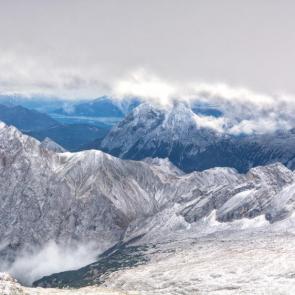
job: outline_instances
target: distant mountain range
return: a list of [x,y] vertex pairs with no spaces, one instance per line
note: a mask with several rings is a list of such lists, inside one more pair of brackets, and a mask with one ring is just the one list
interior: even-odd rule
[[9,106],[0,104],[0,120],[4,122],[9,125],[12,125],[23,131],[27,132],[40,130],[50,128],[59,125],[59,123],[46,114],[34,110],[30,110],[24,107],[11,105]]
[[[295,169],[295,130],[281,131],[270,134],[236,136],[219,133],[211,129],[198,125],[196,115],[219,117],[223,115],[216,106],[198,105],[188,106],[181,103],[175,104],[172,108],[166,109],[145,103],[139,105],[139,100],[130,100],[115,102],[105,97],[96,100],[75,105],[70,115],[66,115],[66,110],[59,109],[63,115],[71,124],[61,123],[46,114],[19,106],[15,106],[8,103],[0,106],[0,120],[7,124],[15,126],[22,131],[42,141],[47,137],[69,151],[76,151],[88,149],[98,149],[124,159],[141,160],[147,158],[168,158],[172,163],[185,172],[200,171],[215,167],[232,167],[241,172],[246,172],[253,167],[278,162],[282,163],[291,169]],[[101,119],[100,115],[111,116],[116,115],[115,119],[121,121],[114,126],[108,125],[101,122],[98,124],[72,123],[83,117],[89,120]],[[104,117],[104,120],[110,119],[114,117]]]
[[27,132],[25,133],[27,134],[41,141],[42,141],[46,138],[49,138],[57,143],[67,150],[72,151],[78,151],[83,149],[89,143],[104,137],[107,133],[108,129],[104,128],[100,128],[92,125],[84,124],[74,124],[64,125],[60,124],[49,128],[35,131]]
[[141,160],[147,157],[154,157],[167,158],[178,167],[184,171],[189,172],[197,170],[201,171],[209,168],[218,167],[232,167],[241,172],[246,172],[253,167],[278,162],[282,163],[291,169],[295,169],[295,134],[294,130],[286,131],[281,131],[270,134],[243,136],[234,136],[219,133],[213,130],[198,125],[195,113],[187,106],[183,104],[177,104],[170,109],[158,108],[148,104],[142,104],[136,108],[117,125],[113,127],[103,140],[98,140],[87,147],[100,149],[115,156],[125,159]]
[[47,114],[53,111],[63,105],[68,101],[60,98],[46,97],[42,96],[40,97],[36,96],[32,97],[26,97],[15,95],[0,95],[0,104],[3,104],[9,106],[22,106],[28,109],[35,110],[43,113],[47,113]]
[[49,138],[57,143],[67,150],[73,151],[82,149],[86,144],[104,136],[105,136],[108,130],[106,124],[101,128],[92,125],[84,124],[70,124],[68,125],[62,124],[53,119],[49,115],[20,106],[8,105],[0,105],[0,120],[9,125],[15,126],[21,131],[34,137],[43,142],[44,138]]
[[84,102],[76,103],[64,103],[61,107],[50,112],[50,115],[60,122],[83,123],[91,123],[100,127],[99,124],[103,123],[112,126],[118,122],[128,113],[134,108],[139,105],[139,101],[135,99],[117,100],[112,99],[108,97],[101,97],[96,99]]
[[0,96],[0,104],[8,106],[21,106],[27,109],[38,111],[47,114],[61,124],[85,124],[94,125],[101,128],[109,128],[121,120],[128,113],[134,108],[140,104],[139,100],[135,98],[131,98],[119,100],[104,96],[96,99],[81,100],[75,101],[58,98],[35,97],[29,98],[18,96]]
[[97,117],[123,117],[124,115],[121,109],[116,105],[109,99],[104,97],[102,98],[96,99],[92,101],[76,104],[67,105],[67,107],[61,108],[55,110],[54,113],[72,116],[76,116]]

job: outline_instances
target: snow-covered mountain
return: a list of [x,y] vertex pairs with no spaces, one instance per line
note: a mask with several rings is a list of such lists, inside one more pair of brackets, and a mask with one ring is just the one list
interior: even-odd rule
[[5,105],[0,103],[0,120],[7,124],[12,125],[16,127],[24,132],[38,131],[42,129],[46,129],[54,127],[60,124],[52,118],[46,114],[39,112],[35,110],[31,110],[19,105],[13,105],[9,104]]
[[130,221],[138,215],[147,215],[156,210],[156,204],[150,193],[145,192],[145,187],[151,179],[157,184],[152,171],[147,164],[139,163],[125,162],[98,151],[90,151],[73,154],[69,153],[56,154],[46,149],[36,140],[21,133],[15,128],[0,124],[0,141],[1,169],[0,183],[1,191],[1,207],[0,211],[1,219],[0,230],[2,238],[1,254],[13,257],[16,251],[29,245],[41,245],[52,239],[56,241],[78,240],[83,241],[96,240],[105,241],[106,247],[118,241]]
[[[293,286],[293,282],[288,279],[294,267],[294,261],[287,258],[292,252],[294,245],[295,224],[294,203],[295,190],[293,173],[281,164],[270,165],[270,166],[253,168],[247,175],[240,175],[232,169],[220,168],[186,175],[182,179],[180,199],[163,207],[158,213],[146,218],[139,218],[130,223],[124,235],[125,244],[120,245],[94,263],[75,271],[70,271],[52,275],[35,282],[35,286],[52,287],[79,287],[91,284],[101,284],[105,286],[119,288],[127,291],[138,290],[143,294],[157,295],[182,293],[188,295],[194,290],[207,290],[203,294],[228,294],[226,290],[244,290],[245,294],[261,294],[266,290],[287,290]],[[286,278],[282,284],[267,284],[274,274],[274,269],[276,276]],[[190,185],[190,178],[197,182],[197,189]],[[235,289],[230,289],[228,281],[233,282]],[[255,277],[257,281],[254,289],[252,289]],[[183,188],[188,185],[187,191]],[[173,183],[176,179],[170,179]],[[220,292],[215,293],[217,288]]]
[[50,240],[63,245],[70,245],[80,243],[94,243],[100,251],[121,243],[139,239],[142,244],[155,243],[176,239],[180,236],[200,236],[227,228],[240,230],[247,219],[254,227],[257,223],[257,217],[265,225],[274,224],[292,217],[295,204],[295,180],[293,172],[281,164],[253,168],[246,174],[239,174],[236,170],[229,168],[216,168],[185,175],[166,160],[154,160],[138,161],[122,160],[96,150],[74,153],[56,153],[44,148],[40,142],[23,134],[15,128],[0,123],[0,224],[1,246],[0,253],[2,269],[5,261],[11,264],[19,253],[25,249],[32,251],[44,247]]
[[168,110],[156,107],[146,103],[134,109],[123,121],[113,128],[105,138],[101,142],[100,148],[105,151],[121,158],[141,160],[147,157],[157,157],[164,158],[168,157],[178,167],[183,168],[185,162],[192,158],[197,154],[205,150],[207,146],[215,143],[220,139],[220,135],[210,129],[200,128],[197,115],[191,109],[180,103]]
[[293,170],[295,166],[295,135],[294,130],[277,132],[269,134],[242,136],[235,136],[219,132],[218,127],[222,122],[222,118],[207,117],[204,121],[203,117],[195,114],[189,107],[182,103],[178,103],[171,108],[165,109],[147,104],[143,104],[134,109],[125,119],[111,130],[103,140],[93,144],[92,148],[96,148],[124,159],[130,159],[141,160],[147,157],[154,157],[167,158],[180,169],[187,172],[204,170],[215,167],[232,167],[241,172],[246,172],[252,167],[280,162]]

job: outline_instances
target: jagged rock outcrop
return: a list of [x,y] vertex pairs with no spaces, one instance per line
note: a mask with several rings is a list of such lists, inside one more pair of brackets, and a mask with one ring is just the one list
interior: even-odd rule
[[45,149],[58,153],[62,153],[67,151],[61,146],[49,138],[47,136],[41,143],[41,147],[45,148]]

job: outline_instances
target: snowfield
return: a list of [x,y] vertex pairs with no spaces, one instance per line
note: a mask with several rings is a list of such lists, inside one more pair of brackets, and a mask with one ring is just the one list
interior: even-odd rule
[[290,295],[295,294],[295,258],[294,254],[295,244],[295,236],[286,234],[261,236],[256,234],[249,234],[245,236],[234,235],[227,238],[216,237],[206,238],[199,240],[190,240],[172,243],[157,246],[158,254],[154,254],[150,263],[129,270],[114,272],[103,286],[125,290],[138,290],[143,295],[174,295],[178,294],[187,295],[214,295],[236,295],[241,294],[254,295]]
[[228,233],[226,238],[219,235],[212,235],[208,237],[197,239],[191,239],[159,244],[150,248],[149,253],[151,260],[146,264],[113,273],[101,287],[89,287],[78,289],[58,289],[26,288],[21,286],[8,275],[0,275],[0,295],[93,295],[180,295],[238,295],[242,294],[253,295],[290,295],[295,294],[295,258],[294,254],[295,244],[295,236],[291,234],[270,234],[258,232],[245,232],[241,235],[236,232]]
[[16,280],[6,273],[0,273],[0,294],[3,295],[139,295],[139,293],[135,292],[130,293],[107,289],[102,287],[89,287],[78,289],[56,289],[34,288],[30,288],[21,286]]

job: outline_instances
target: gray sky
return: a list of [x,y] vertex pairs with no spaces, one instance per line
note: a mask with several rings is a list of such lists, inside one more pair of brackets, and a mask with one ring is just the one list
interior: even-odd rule
[[288,129],[295,126],[295,18],[295,2],[290,0],[119,0],[0,0],[0,94],[18,94],[30,96],[52,96],[71,99],[94,98],[104,95],[118,97],[135,96],[168,106],[174,98],[190,101],[197,98],[220,106],[224,113],[224,119],[198,118],[199,122],[219,130],[229,130],[233,133],[246,132],[266,132],[278,129]]
[[110,91],[117,82],[128,78],[132,73],[145,70],[145,78],[156,77],[168,81],[171,85],[195,82],[216,83],[222,82],[232,87],[244,87],[263,93],[295,93],[295,84],[293,80],[295,75],[295,2],[291,0],[214,0],[116,0],[80,0],[43,0],[0,0],[0,92],[41,93],[62,96],[91,96],[95,97]]

